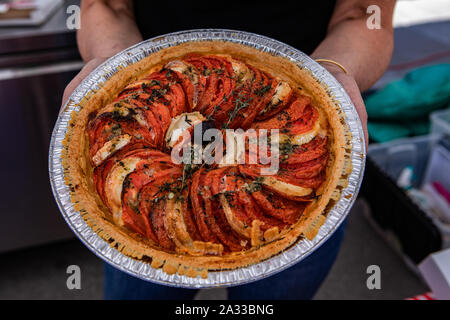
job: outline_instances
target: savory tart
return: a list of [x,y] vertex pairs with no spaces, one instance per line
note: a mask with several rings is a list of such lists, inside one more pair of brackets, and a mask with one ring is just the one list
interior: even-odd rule
[[[346,184],[350,170],[350,137],[342,111],[312,74],[286,59],[230,42],[204,41],[186,43],[161,50],[134,64],[120,70],[81,102],[79,111],[73,113],[64,144],[63,160],[66,182],[70,187],[73,202],[90,226],[105,240],[128,256],[145,261],[169,274],[207,277],[207,271],[233,269],[260,262],[278,254],[303,238],[313,239]],[[186,132],[193,132],[199,125],[224,132],[224,153],[229,147],[230,128],[269,133],[277,129],[279,167],[277,171],[262,174],[266,164],[244,162],[182,163],[173,160],[172,151],[181,145],[196,146],[184,138]],[[243,160],[248,159],[252,149],[250,140],[244,145]]]

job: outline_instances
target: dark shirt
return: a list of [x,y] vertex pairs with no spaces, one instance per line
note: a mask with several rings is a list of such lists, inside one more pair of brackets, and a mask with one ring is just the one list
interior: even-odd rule
[[274,1],[270,4],[260,1],[256,2],[244,1],[220,1],[214,0],[193,2],[189,1],[175,2],[166,0],[161,1],[135,0],[134,2],[136,21],[142,34],[145,39],[176,31],[205,28],[216,28],[246,31],[252,32],[270,37],[288,44],[308,54],[312,52],[325,37],[329,21],[335,5],[335,1],[318,0],[308,1]]

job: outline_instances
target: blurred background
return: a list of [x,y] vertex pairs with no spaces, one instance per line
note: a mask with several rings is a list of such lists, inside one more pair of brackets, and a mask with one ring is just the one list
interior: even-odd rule
[[[363,95],[368,109],[370,142],[365,177],[359,198],[349,216],[346,235],[336,263],[317,294],[315,299],[403,299],[415,297],[422,299],[437,297],[449,287],[450,274],[450,233],[450,0],[404,0],[397,2],[394,18],[395,34],[395,48],[390,67],[379,81]],[[103,263],[78,240],[66,225],[54,201],[48,178],[48,152],[50,137],[60,107],[63,89],[84,65],[77,50],[75,30],[69,29],[67,22],[73,12],[67,9],[72,5],[79,5],[79,1],[52,0],[0,1],[0,98],[1,104],[0,129],[3,145],[0,161],[0,176],[5,177],[0,189],[4,199],[0,203],[0,299],[101,299],[103,295]],[[66,285],[67,267],[74,264],[80,266],[82,274],[82,290],[69,290]],[[368,290],[366,268],[376,264],[381,270],[381,290]],[[226,299],[225,289],[201,290],[197,299]],[[437,289],[435,279],[440,276],[440,285]]]

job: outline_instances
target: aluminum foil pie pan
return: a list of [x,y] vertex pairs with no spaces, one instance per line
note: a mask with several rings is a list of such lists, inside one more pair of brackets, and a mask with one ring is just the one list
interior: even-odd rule
[[[324,243],[335,231],[343,221],[350,210],[357,196],[363,176],[366,152],[362,127],[355,108],[346,92],[333,76],[324,68],[299,50],[273,39],[247,32],[218,29],[204,29],[178,32],[156,37],[142,42],[119,53],[96,68],[73,92],[59,115],[53,131],[49,152],[49,172],[53,193],[62,214],[67,223],[80,240],[93,252],[102,259],[116,268],[141,279],[168,286],[191,288],[200,288],[239,285],[262,279],[279,272],[301,261]],[[302,239],[285,251],[265,261],[242,268],[226,271],[209,271],[207,279],[167,274],[160,269],[154,269],[148,263],[130,258],[111,246],[89,227],[71,201],[69,187],[65,184],[65,180],[61,157],[64,141],[72,111],[79,111],[79,103],[87,93],[98,88],[107,80],[122,68],[134,63],[162,49],[187,42],[217,40],[228,41],[252,47],[256,49],[286,58],[303,68],[309,69],[319,82],[331,93],[346,115],[346,122],[352,134],[352,149],[351,158],[353,169],[348,178],[348,185],[342,192],[341,197],[327,216],[326,220],[313,240]]]

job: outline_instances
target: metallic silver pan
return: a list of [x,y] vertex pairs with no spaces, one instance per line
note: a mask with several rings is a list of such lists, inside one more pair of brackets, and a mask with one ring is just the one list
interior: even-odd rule
[[[240,285],[261,279],[277,273],[301,261],[324,243],[334,232],[343,221],[351,208],[357,196],[363,175],[366,151],[362,127],[355,108],[346,92],[329,72],[305,54],[294,48],[278,41],[252,33],[218,29],[184,31],[160,36],[140,43],[117,54],[95,69],[73,92],[58,118],[53,131],[49,153],[49,172],[53,193],[62,214],[69,226],[84,244],[99,257],[120,270],[147,281],[176,287],[199,288]],[[227,271],[209,271],[207,279],[165,274],[161,269],[155,269],[145,262],[136,260],[125,255],[113,248],[93,231],[83,219],[79,212],[75,210],[71,201],[69,187],[65,184],[64,173],[61,160],[62,144],[66,134],[71,112],[79,109],[78,105],[87,93],[98,88],[122,67],[132,64],[164,48],[187,42],[217,40],[234,42],[287,58],[301,67],[309,69],[316,78],[332,95],[345,113],[348,126],[352,134],[352,150],[351,159],[353,166],[348,185],[343,191],[342,195],[328,215],[326,220],[313,240],[302,239],[287,250],[265,261],[243,268]]]

